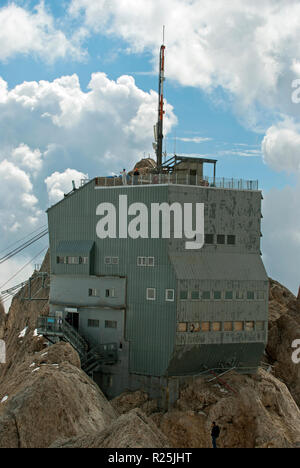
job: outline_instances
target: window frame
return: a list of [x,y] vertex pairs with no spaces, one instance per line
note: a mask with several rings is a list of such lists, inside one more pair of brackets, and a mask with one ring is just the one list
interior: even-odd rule
[[[166,289],[165,292],[165,301],[168,302],[174,302],[175,300],[175,290],[173,289]],[[172,296],[171,300],[169,297],[168,299],[168,293],[171,292],[172,292]]]
[[[156,288],[150,287],[151,288],[146,288],[146,300],[151,301],[156,301]],[[152,298],[149,297],[149,291],[153,291],[154,293],[154,297]]]

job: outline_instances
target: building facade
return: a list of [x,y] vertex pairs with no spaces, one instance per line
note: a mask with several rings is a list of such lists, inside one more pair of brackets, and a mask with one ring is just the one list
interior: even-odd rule
[[[118,361],[114,364],[100,364],[93,377],[108,397],[113,397],[126,390],[145,389],[152,397],[175,399],[181,381],[190,376],[200,374],[208,369],[221,370],[233,369],[247,373],[255,372],[261,360],[267,340],[268,318],[268,279],[261,257],[260,247],[261,231],[261,192],[257,190],[188,184],[163,183],[132,185],[102,185],[94,178],[79,189],[74,191],[48,210],[51,262],[50,315],[65,317],[92,346],[118,343]],[[123,238],[117,237],[98,238],[97,227],[100,217],[97,213],[98,204],[109,203],[118,208],[121,195],[127,197],[128,206],[137,202],[146,204],[150,212],[152,203],[179,203],[183,208],[186,203],[204,203],[204,246],[198,250],[186,250],[186,239],[174,238],[174,222],[170,238]]]

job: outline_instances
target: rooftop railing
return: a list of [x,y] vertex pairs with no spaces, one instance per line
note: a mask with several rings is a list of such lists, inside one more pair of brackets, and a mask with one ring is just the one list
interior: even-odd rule
[[[122,179],[122,177],[115,176],[107,177],[98,177],[94,179],[96,187],[111,187],[115,186],[138,185],[172,184],[207,187],[231,189],[242,190],[258,190],[258,180],[249,180],[229,178],[225,178],[201,177],[194,175],[176,173],[174,174],[152,174],[127,176],[126,181]],[[83,186],[91,180],[89,179],[81,179],[81,186]]]

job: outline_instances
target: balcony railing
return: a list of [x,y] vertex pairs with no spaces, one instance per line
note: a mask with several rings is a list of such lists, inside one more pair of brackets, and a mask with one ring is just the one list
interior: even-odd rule
[[[135,176],[127,176],[126,184],[123,183],[122,178],[117,176],[113,177],[98,177],[94,179],[96,187],[110,187],[128,185],[145,185],[168,184],[173,184],[195,186],[209,187],[226,189],[245,190],[258,190],[258,180],[249,180],[229,178],[218,178],[208,177],[200,178],[199,176],[186,174],[174,173],[176,174],[150,174]],[[89,179],[81,179],[81,186],[83,186],[91,180]]]

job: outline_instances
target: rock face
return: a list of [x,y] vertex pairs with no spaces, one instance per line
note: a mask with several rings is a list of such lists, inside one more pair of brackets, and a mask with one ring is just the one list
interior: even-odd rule
[[[210,430],[212,421],[216,421],[221,428],[221,433],[218,443],[220,448],[238,448],[281,447],[288,448],[300,446],[300,412],[297,406],[285,385],[267,372],[260,370],[256,376],[244,376],[233,373],[226,375],[226,381],[237,393],[230,392],[214,381],[210,382],[203,378],[196,380],[181,391],[180,397],[173,408],[167,412],[163,413],[153,412],[151,417],[156,424],[169,440],[172,448],[204,448],[211,447]],[[131,396],[133,405],[140,401],[141,406],[145,406],[145,397],[143,393],[138,397],[137,392]],[[124,411],[124,401],[120,397],[111,403],[117,410],[119,402],[121,411]],[[130,408],[130,395],[126,394],[126,407]]]
[[143,412],[138,409],[134,409],[128,413],[121,416],[102,432],[87,434],[83,436],[63,441],[57,441],[51,448],[139,448],[168,448],[169,444],[167,439],[157,427],[151,419],[147,418]]
[[292,344],[294,340],[300,339],[300,301],[288,290],[279,283],[270,279],[270,316],[268,344],[266,350],[270,362],[273,366],[273,372],[276,377],[285,382],[299,407],[300,405],[300,364],[295,364],[292,359],[292,354],[294,350]]
[[48,351],[41,351],[31,358],[27,358],[22,364],[16,367],[14,377],[0,387],[2,399],[8,398],[0,404],[0,448],[22,448],[47,447],[59,437],[69,437],[94,431],[101,431],[117,417],[115,412],[100,390],[80,369],[80,362],[77,354],[69,344],[62,343],[51,346]]

